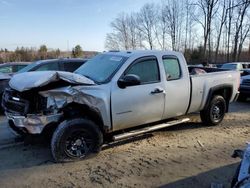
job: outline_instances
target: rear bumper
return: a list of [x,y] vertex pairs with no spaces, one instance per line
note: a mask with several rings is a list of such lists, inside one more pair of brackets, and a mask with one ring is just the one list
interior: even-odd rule
[[9,113],[5,113],[8,120],[12,121],[17,128],[23,129],[27,132],[31,134],[38,134],[42,133],[42,132],[46,125],[47,125],[54,122],[54,123],[58,122],[61,117],[62,117],[62,113],[55,114],[49,115],[35,115],[31,114],[26,116],[28,117],[17,115],[16,115]]

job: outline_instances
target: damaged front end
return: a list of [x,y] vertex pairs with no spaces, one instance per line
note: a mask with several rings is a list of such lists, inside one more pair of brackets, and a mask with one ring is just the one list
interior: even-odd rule
[[6,116],[8,120],[13,122],[16,127],[21,131],[25,133],[36,134],[40,134],[43,130],[45,126],[49,124],[58,122],[62,115],[63,114],[58,112],[58,111],[47,109],[47,99],[35,92],[27,92],[21,93],[14,90],[8,87],[3,94],[2,105],[5,111]]
[[94,108],[100,106],[99,100],[95,97],[84,93],[79,90],[80,86],[76,85],[94,85],[94,82],[82,76],[71,73],[51,71],[43,72],[37,72],[18,74],[12,78],[9,84],[11,88],[6,89],[3,95],[2,105],[8,120],[14,123],[15,127],[26,133],[35,134],[40,134],[48,124],[54,123],[58,123],[63,116],[62,108],[73,102],[80,104],[85,104]]

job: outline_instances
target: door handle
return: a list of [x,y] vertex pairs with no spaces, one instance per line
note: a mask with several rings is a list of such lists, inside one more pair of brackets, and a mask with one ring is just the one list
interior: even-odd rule
[[155,94],[162,93],[165,91],[162,89],[157,88],[153,91],[151,91],[151,94]]

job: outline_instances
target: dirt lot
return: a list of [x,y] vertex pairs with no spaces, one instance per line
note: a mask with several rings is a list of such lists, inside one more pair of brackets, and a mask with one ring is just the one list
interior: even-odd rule
[[158,187],[160,186],[168,188],[172,187],[177,188],[188,187],[197,188],[210,187],[211,182],[223,183],[224,187],[229,187],[231,179],[236,168],[239,163],[239,159],[234,159],[230,157],[234,149],[244,148],[246,141],[250,140],[250,102],[245,103],[235,103],[231,106],[230,111],[221,125],[216,127],[202,127],[198,115],[192,115],[192,122],[179,125],[146,135],[143,138],[133,139],[126,142],[122,142],[105,147],[101,153],[90,159],[83,161],[73,163],[61,164],[54,164],[51,158],[49,149],[45,146],[40,144],[26,145],[20,143],[12,144],[15,138],[10,135],[6,129],[5,121],[2,117],[0,140],[0,187]]

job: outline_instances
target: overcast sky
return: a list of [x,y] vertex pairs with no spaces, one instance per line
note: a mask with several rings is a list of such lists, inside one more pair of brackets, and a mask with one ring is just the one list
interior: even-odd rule
[[17,46],[34,47],[38,47],[42,44],[46,45],[50,48],[59,48],[62,50],[67,50],[69,43],[69,50],[78,43],[82,46],[84,50],[88,50],[103,51],[106,33],[111,31],[110,23],[120,12],[137,12],[146,2],[160,2],[160,0],[0,0],[0,48],[6,48],[13,51]]

